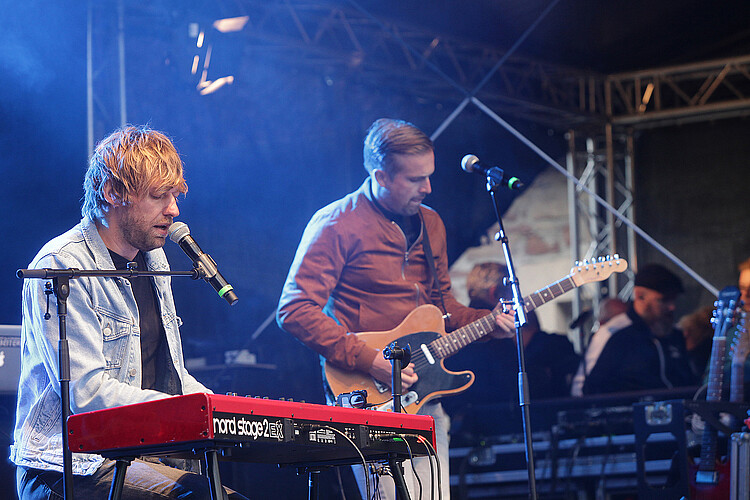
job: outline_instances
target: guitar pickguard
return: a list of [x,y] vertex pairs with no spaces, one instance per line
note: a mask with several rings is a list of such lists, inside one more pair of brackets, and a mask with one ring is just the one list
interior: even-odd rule
[[474,382],[474,376],[472,372],[451,372],[445,369],[441,360],[431,363],[420,349],[423,344],[428,344],[438,338],[439,334],[432,332],[419,332],[398,338],[396,342],[402,348],[409,346],[412,354],[411,362],[415,364],[415,368],[418,378],[417,382],[408,389],[418,394],[417,404],[425,402],[423,400],[431,395],[443,395],[457,393],[469,387]]

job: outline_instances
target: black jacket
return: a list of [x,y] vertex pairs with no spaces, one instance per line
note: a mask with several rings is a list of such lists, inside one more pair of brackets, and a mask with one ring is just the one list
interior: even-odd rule
[[605,346],[592,370],[587,377],[583,387],[583,394],[595,394],[690,386],[698,382],[690,367],[682,333],[675,328],[664,338],[655,337],[649,328],[631,306],[627,312],[632,324],[614,333]]

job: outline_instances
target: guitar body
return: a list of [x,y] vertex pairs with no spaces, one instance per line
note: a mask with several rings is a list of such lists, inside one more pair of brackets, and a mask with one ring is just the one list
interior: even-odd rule
[[[366,332],[357,334],[368,346],[381,351],[395,340],[401,348],[410,346],[418,380],[403,396],[402,405],[406,413],[415,414],[427,402],[440,396],[455,394],[468,388],[474,382],[475,376],[471,371],[452,372],[445,369],[442,359],[434,359],[433,364],[422,354],[421,346],[431,343],[439,337],[446,335],[441,311],[434,305],[422,305],[411,312],[398,327],[392,330],[383,332]],[[362,389],[366,390],[368,403],[380,406],[390,401],[392,397],[390,387],[376,381],[366,373],[341,370],[326,361],[325,366],[325,377],[335,395]]]
[[689,465],[689,472],[690,482],[689,486],[690,494],[690,500],[726,500],[730,498],[730,479],[731,473],[729,461],[724,460],[722,461],[716,461],[714,469],[716,479],[716,483],[698,483],[695,478],[699,471],[699,466],[692,462]]

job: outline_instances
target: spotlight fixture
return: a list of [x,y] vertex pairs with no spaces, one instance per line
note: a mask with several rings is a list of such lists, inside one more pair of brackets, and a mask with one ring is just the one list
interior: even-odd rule
[[207,85],[199,91],[201,95],[206,95],[210,94],[214,92],[223,86],[227,84],[232,84],[234,80],[234,76],[231,75],[219,78],[213,81],[203,82],[207,84]]
[[213,27],[220,32],[225,33],[232,32],[241,31],[249,20],[249,16],[243,16],[241,17],[237,17],[221,19],[214,21]]

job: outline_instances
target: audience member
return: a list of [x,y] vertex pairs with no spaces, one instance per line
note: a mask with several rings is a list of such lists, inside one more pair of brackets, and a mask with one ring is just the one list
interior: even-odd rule
[[682,330],[685,341],[686,348],[691,369],[696,377],[702,377],[706,371],[707,366],[711,355],[712,345],[713,329],[711,321],[713,310],[713,306],[706,306],[682,317],[678,323],[678,328]]
[[599,325],[603,325],[616,316],[627,311],[628,307],[627,303],[618,298],[606,298],[601,300],[599,305],[597,317],[597,321]]
[[689,386],[698,382],[690,368],[684,339],[681,332],[672,326],[676,298],[684,290],[681,280],[665,267],[657,264],[650,264],[642,267],[636,275],[633,293],[633,302],[626,312],[614,317],[596,332],[586,354],[586,376],[581,389],[582,394],[594,394]]
[[[446,368],[459,370],[470,366],[476,377],[475,383],[465,393],[444,400],[449,411],[458,409],[468,404],[498,403],[518,401],[518,365],[516,341],[515,336],[511,338],[497,339],[471,344],[446,360]],[[541,330],[536,314],[532,311],[527,314],[528,322],[522,330],[526,368],[529,384],[530,398],[534,400],[568,396],[570,381],[579,361],[572,344],[565,335],[551,334]],[[467,279],[467,286],[471,307],[489,309],[495,307],[500,299],[508,299],[511,295],[510,288],[503,283],[508,271],[504,265],[494,262],[486,262],[475,265]]]

